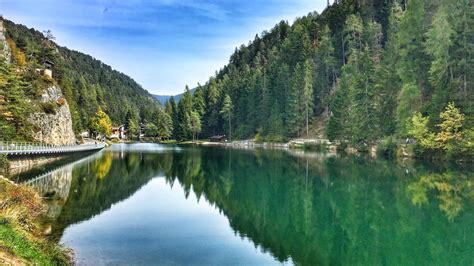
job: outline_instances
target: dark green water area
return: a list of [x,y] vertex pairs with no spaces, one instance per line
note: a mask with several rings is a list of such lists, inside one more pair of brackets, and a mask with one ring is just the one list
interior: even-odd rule
[[404,162],[356,157],[345,157],[279,150],[246,150],[150,144],[118,145],[47,171],[42,175],[34,172],[29,176],[22,175],[22,180],[48,198],[48,217],[53,238],[74,250],[78,265],[271,265],[275,264],[318,265],[474,265],[474,175],[472,166]]

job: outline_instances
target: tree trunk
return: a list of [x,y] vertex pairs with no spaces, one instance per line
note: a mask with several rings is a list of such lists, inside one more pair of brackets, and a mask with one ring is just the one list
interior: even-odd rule
[[309,135],[309,112],[308,108],[309,109],[307,105],[306,107],[306,128],[307,138]]
[[345,65],[345,52],[344,37],[342,33],[341,32],[341,36],[342,52],[342,64]]
[[231,141],[232,137],[232,132],[231,117],[229,113],[229,142]]

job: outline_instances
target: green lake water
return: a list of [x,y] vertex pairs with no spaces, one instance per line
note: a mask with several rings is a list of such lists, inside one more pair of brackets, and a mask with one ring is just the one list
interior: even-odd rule
[[69,162],[35,179],[38,173],[22,175],[17,181],[26,182],[48,198],[48,220],[53,238],[74,250],[79,265],[268,265],[281,264],[314,265],[474,265],[474,176],[472,167],[433,165],[352,157],[337,157],[328,155],[277,150],[247,150],[169,146],[153,144],[117,145],[74,162]]

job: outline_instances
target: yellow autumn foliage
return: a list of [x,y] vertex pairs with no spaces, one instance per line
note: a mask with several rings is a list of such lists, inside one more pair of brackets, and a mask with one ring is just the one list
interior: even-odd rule
[[25,66],[26,64],[26,57],[24,53],[16,46],[15,42],[11,39],[7,39],[7,42],[10,48],[14,61],[21,67]]

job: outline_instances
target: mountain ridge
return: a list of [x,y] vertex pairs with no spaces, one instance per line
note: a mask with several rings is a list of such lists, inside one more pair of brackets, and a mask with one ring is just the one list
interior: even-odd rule
[[[176,95],[164,95],[152,94],[152,96],[156,99],[163,105],[165,105],[168,100],[172,97],[173,97],[176,102],[179,102],[179,100],[184,94],[184,92]],[[197,87],[189,90],[192,95],[196,91]]]

